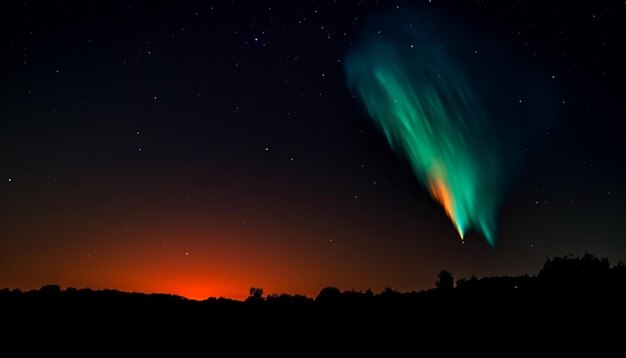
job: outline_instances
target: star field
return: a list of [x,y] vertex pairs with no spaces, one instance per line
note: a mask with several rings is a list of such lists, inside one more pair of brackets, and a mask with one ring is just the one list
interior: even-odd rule
[[[420,289],[432,286],[437,272],[445,267],[459,277],[531,273],[549,256],[589,252],[617,261],[626,257],[622,223],[626,213],[623,185],[626,180],[624,118],[626,114],[625,82],[626,2],[574,1],[566,5],[525,1],[432,1],[314,1],[298,3],[241,1],[139,2],[8,2],[0,5],[2,62],[0,68],[0,287],[32,288],[51,283],[77,287],[110,288],[147,292],[169,292],[196,298],[211,296],[246,297],[250,286],[263,287],[266,293],[285,292],[313,295],[329,284],[345,289]],[[443,211],[413,177],[410,166],[392,150],[348,89],[344,64],[345,53],[355,44],[366,22],[386,11],[404,12],[412,7],[434,23],[451,23],[472,31],[485,47],[465,50],[467,58],[493,53],[496,61],[520,78],[515,86],[526,89],[539,82],[553,89],[548,100],[554,111],[533,142],[523,143],[522,169],[499,214],[500,237],[494,250],[472,233],[462,243]],[[523,91],[509,106],[528,106]],[[406,50],[420,51],[418,43],[405,43]]]

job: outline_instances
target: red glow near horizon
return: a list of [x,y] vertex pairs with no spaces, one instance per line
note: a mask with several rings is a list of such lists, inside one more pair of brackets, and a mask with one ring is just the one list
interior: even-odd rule
[[[21,226],[19,232],[8,233],[16,239],[3,251],[12,253],[11,257],[3,257],[0,273],[0,286],[27,290],[54,283],[66,287],[101,289],[115,289],[132,292],[175,294],[200,301],[209,297],[224,297],[242,300],[246,298],[250,287],[262,287],[266,294],[279,293],[304,294],[314,298],[323,287],[332,285],[349,289],[381,289],[391,285],[402,288],[403,280],[394,277],[395,284],[389,281],[388,275],[366,259],[356,256],[341,244],[341,240],[330,241],[319,234],[311,225],[302,223],[297,226],[298,231],[266,221],[257,220],[257,224],[228,227],[223,221],[203,222],[189,218],[185,220],[171,220],[166,224],[155,219],[154,223],[138,222],[133,225],[112,227],[76,225],[69,229],[54,221],[39,225]],[[30,237],[47,237],[46,243],[25,248],[23,243]],[[60,236],[73,244],[56,248],[54,242]],[[406,290],[415,285],[403,283]],[[432,278],[426,277],[423,282],[430,282]],[[415,282],[415,277],[411,277],[408,281]],[[298,240],[290,240],[298,234]]]
[[[308,202],[283,200],[281,204],[262,196],[247,200],[256,202],[258,214],[243,221],[238,198],[203,200],[198,202],[206,207],[192,207],[177,211],[172,209],[177,203],[166,192],[157,204],[147,200],[143,205],[125,199],[107,198],[112,204],[103,205],[106,192],[99,192],[78,185],[57,194],[47,192],[20,207],[16,205],[1,218],[0,234],[4,239],[0,244],[0,287],[32,289],[48,284],[57,284],[63,287],[110,289],[134,292],[175,294],[194,299],[212,297],[247,298],[250,287],[262,287],[266,294],[278,293],[301,294],[314,297],[326,286],[360,290],[371,289],[378,291],[390,286],[401,290],[430,288],[440,266],[429,259],[415,260],[412,250],[407,250],[408,241],[385,241],[385,237],[403,237],[403,233],[384,222],[375,221],[378,212],[357,214],[354,208],[346,207],[341,210],[352,214],[339,216],[336,220],[320,219],[327,208],[312,200]],[[367,220],[369,225],[362,225],[362,220]]]

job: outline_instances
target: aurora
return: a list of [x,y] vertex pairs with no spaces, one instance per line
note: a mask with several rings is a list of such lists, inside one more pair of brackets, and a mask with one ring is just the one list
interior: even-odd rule
[[453,31],[447,26],[444,32],[415,14],[401,15],[389,14],[369,23],[358,42],[354,44],[347,54],[344,63],[348,86],[383,132],[393,149],[407,160],[419,181],[441,205],[454,224],[461,238],[471,230],[483,235],[490,246],[494,247],[496,238],[497,213],[511,177],[516,171],[519,147],[513,132],[505,130],[522,110],[516,106],[523,101],[516,99],[510,85],[489,61],[493,56],[478,54],[475,41],[461,31]]

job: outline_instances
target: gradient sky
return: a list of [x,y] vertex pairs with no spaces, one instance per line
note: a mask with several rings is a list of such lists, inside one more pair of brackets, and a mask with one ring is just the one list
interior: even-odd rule
[[[547,257],[588,252],[616,261],[626,259],[626,238],[621,227],[626,217],[625,90],[626,4],[607,1],[574,1],[562,8],[558,4],[520,1],[425,1],[412,2],[259,2],[255,1],[115,2],[3,2],[0,6],[0,287],[31,289],[51,282],[66,286],[174,293],[197,299],[212,296],[246,298],[250,286],[263,287],[266,293],[301,293],[314,296],[328,284],[344,289],[382,289],[417,290],[432,287],[437,273],[445,267],[458,277],[535,273]],[[550,103],[555,109],[552,121],[525,153],[522,171],[500,210],[495,250],[476,234],[468,233],[463,244],[446,214],[414,176],[409,165],[394,152],[347,87],[343,60],[366,22],[384,12],[405,11],[409,4],[434,23],[451,24],[480,38],[494,55],[513,59],[507,69],[522,79],[514,87],[524,88],[543,80],[555,89]],[[502,98],[494,91],[493,102]]]

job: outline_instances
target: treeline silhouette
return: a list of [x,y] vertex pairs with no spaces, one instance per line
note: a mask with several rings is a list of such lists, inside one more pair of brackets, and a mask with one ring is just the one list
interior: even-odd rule
[[548,304],[568,304],[600,302],[604,305],[623,304],[626,290],[626,265],[622,262],[612,266],[607,258],[599,258],[591,254],[580,256],[568,256],[548,259],[537,275],[526,275],[510,277],[463,278],[455,281],[453,274],[445,270],[441,271],[436,279],[434,288],[417,292],[401,292],[388,288],[377,294],[370,290],[362,291],[342,291],[335,287],[324,287],[314,299],[303,295],[275,294],[265,296],[262,288],[251,287],[248,298],[242,302],[226,298],[211,298],[201,301],[190,300],[176,295],[131,293],[114,290],[100,290],[68,288],[64,290],[58,285],[46,285],[37,290],[22,291],[18,289],[0,289],[0,305],[19,304],[67,304],[71,305],[84,304],[163,305],[201,305],[266,307],[285,306],[327,306],[332,305],[345,307],[369,305],[413,307],[434,306],[457,304],[465,307],[496,306],[504,306],[513,307],[518,304],[528,308]]
[[[381,292],[342,290],[335,287],[324,287],[315,298],[299,295],[277,294],[265,295],[262,288],[251,287],[248,299],[241,301],[213,297],[199,302],[174,295],[131,293],[113,290],[63,289],[57,285],[48,285],[36,290],[25,291],[0,289],[0,315],[4,352],[12,352],[7,347],[19,347],[19,351],[30,352],[33,347],[41,347],[46,353],[71,351],[83,355],[107,350],[116,356],[135,346],[135,353],[145,355],[150,348],[162,355],[166,346],[178,355],[215,353],[220,345],[233,354],[240,349],[252,348],[256,352],[279,352],[291,356],[302,353],[332,354],[339,347],[345,347],[348,354],[355,355],[355,346],[370,353],[377,347],[381,355],[428,354],[429,346],[441,354],[450,347],[481,349],[505,342],[506,350],[496,351],[507,355],[521,347],[549,344],[558,347],[587,345],[592,348],[616,346],[621,351],[626,313],[626,267],[622,262],[612,267],[606,259],[586,255],[548,259],[536,275],[457,279],[445,269],[433,280],[434,288],[417,292],[402,292],[389,288]],[[88,350],[75,350],[82,343]]]

